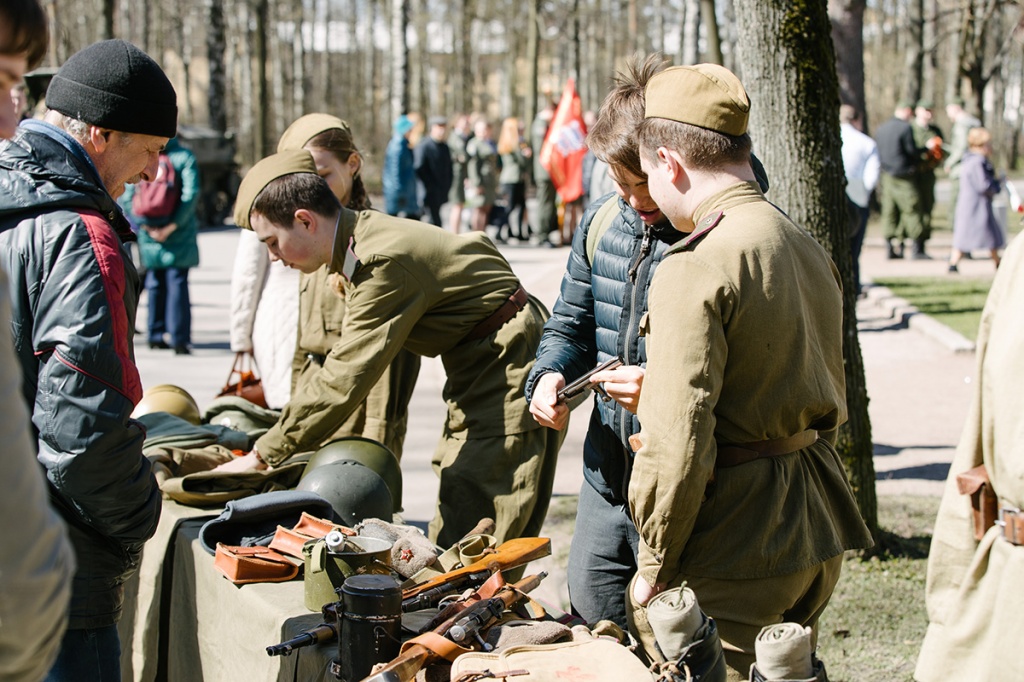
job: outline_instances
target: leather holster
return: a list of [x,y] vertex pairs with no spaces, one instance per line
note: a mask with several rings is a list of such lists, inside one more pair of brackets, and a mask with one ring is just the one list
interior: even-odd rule
[[980,541],[990,527],[994,525],[998,518],[998,498],[992,487],[984,463],[967,471],[958,474],[956,478],[958,489],[961,494],[970,496],[973,516],[974,538]]

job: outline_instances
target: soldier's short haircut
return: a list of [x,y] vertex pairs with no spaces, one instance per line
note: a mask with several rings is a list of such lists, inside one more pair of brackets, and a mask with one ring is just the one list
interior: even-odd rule
[[613,80],[614,86],[601,105],[596,123],[588,132],[587,143],[595,156],[613,167],[622,168],[637,177],[646,178],[641,166],[636,132],[644,119],[645,105],[644,93],[648,82],[653,76],[664,69],[668,63],[661,54],[652,54],[643,59],[638,56],[630,57],[623,71],[617,73]]
[[288,228],[293,224],[295,212],[300,209],[305,209],[324,216],[335,216],[342,206],[324,179],[311,173],[292,173],[278,178],[268,183],[255,199],[250,214],[259,214],[275,225]]
[[642,123],[638,132],[638,136],[641,152],[649,162],[657,162],[657,149],[662,146],[679,152],[689,165],[698,170],[712,171],[728,165],[750,162],[752,145],[748,132],[736,137],[690,124],[659,118],[647,118]]

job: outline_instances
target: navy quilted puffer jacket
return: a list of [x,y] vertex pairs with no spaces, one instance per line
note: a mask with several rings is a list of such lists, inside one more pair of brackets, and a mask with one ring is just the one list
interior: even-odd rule
[[[590,204],[576,232],[559,296],[541,339],[536,362],[527,382],[526,397],[530,401],[536,381],[542,374],[553,371],[562,373],[568,384],[602,361],[618,355],[626,364],[645,366],[647,360],[644,340],[637,335],[640,318],[647,309],[648,290],[655,270],[668,246],[683,236],[666,221],[654,227],[645,226],[636,213],[612,193]],[[625,501],[632,455],[627,438],[641,429],[637,417],[613,401],[596,400],[584,446],[584,477],[604,497]],[[587,235],[597,211],[607,201],[617,201],[620,209],[599,243],[591,265],[587,257]]]

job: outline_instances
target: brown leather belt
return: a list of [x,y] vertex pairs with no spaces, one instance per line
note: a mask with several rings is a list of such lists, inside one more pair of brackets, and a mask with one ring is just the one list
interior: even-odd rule
[[1002,528],[1001,536],[1010,543],[1016,546],[1024,545],[1024,512],[1018,509],[1008,508],[1002,508],[999,512],[999,520],[995,523]]
[[484,338],[490,335],[497,330],[524,308],[528,300],[528,294],[520,284],[504,303],[488,317],[476,325],[457,345]]
[[761,458],[776,457],[792,453],[810,446],[818,440],[818,432],[814,430],[807,430],[792,436],[782,438],[742,444],[720,444],[717,449],[716,468],[725,468],[741,465]]

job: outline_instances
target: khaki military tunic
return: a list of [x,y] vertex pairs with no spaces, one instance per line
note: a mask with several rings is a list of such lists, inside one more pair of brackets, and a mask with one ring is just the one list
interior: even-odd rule
[[322,369],[311,378],[308,389],[288,403],[278,424],[256,442],[263,459],[274,465],[324,439],[336,425],[357,409],[402,348],[422,356],[441,357],[448,377],[443,393],[448,409],[441,441],[434,459],[441,481],[438,516],[431,525],[431,534],[441,544],[453,542],[484,516],[496,516],[499,537],[538,533],[547,508],[561,434],[541,427],[531,418],[523,391],[548,312],[531,296],[525,308],[489,337],[463,342],[473,328],[500,307],[519,286],[516,275],[487,237],[479,233],[456,236],[428,225],[369,211],[355,213],[343,208],[330,270],[345,275],[346,311],[338,343],[329,351]]
[[[721,602],[723,581],[766,579],[807,571],[848,550],[872,544],[833,446],[835,430],[846,418],[842,339],[842,305],[839,273],[821,246],[765,200],[755,183],[740,183],[708,199],[696,211],[697,231],[668,250],[653,280],[647,317],[641,324],[647,336],[648,364],[637,416],[643,425],[629,489],[629,504],[640,535],[638,573],[651,584],[689,577],[711,579],[707,603]],[[822,433],[816,443],[795,453],[716,470],[717,445],[750,443],[789,437],[810,429]],[[748,640],[728,644],[752,653],[756,627]],[[792,607],[804,597],[805,586],[790,596]],[[748,602],[743,611],[761,614]],[[731,635],[720,625],[723,642]]]
[[[338,425],[328,440],[345,436],[360,436],[381,442],[401,459],[408,421],[408,407],[420,369],[420,357],[402,349],[369,394],[367,400]],[[315,273],[302,275],[300,282],[298,341],[292,367],[292,394],[296,395],[307,388],[311,379],[320,369],[331,350],[339,341],[345,310],[345,298],[329,281],[329,268],[325,266]]]
[[982,315],[977,348],[979,370],[973,400],[952,466],[939,510],[929,556],[926,598],[930,621],[914,676],[922,682],[938,680],[1024,680],[1024,658],[1020,650],[1024,597],[1024,546],[1015,546],[1000,537],[1000,526],[992,526],[980,542],[974,540],[969,497],[958,493],[955,476],[983,463],[1002,507],[1024,509],[1024,441],[1021,416],[1024,412],[1024,356],[1021,343],[1024,331],[1024,240],[1014,239],[1000,265]]

